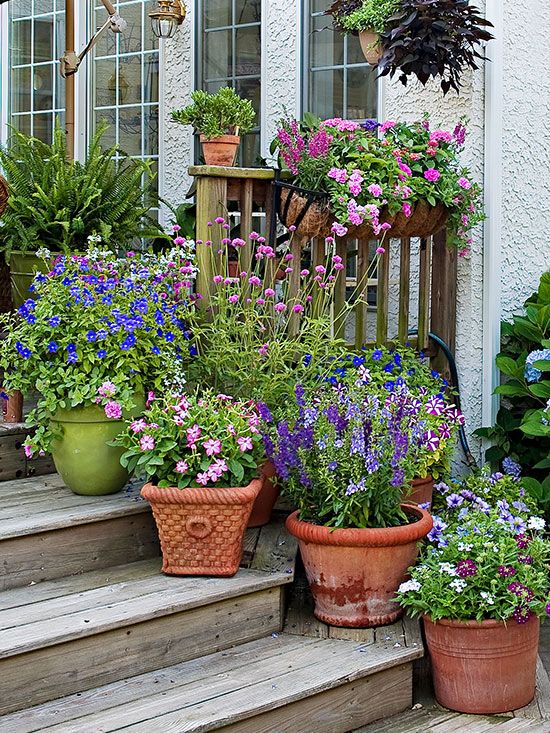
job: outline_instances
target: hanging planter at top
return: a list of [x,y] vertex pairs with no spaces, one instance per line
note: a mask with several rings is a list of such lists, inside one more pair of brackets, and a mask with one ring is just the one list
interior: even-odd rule
[[333,17],[335,29],[348,33],[358,34],[366,59],[372,64],[378,66],[381,76],[398,74],[399,80],[406,86],[409,76],[416,76],[424,86],[430,78],[440,78],[441,89],[445,95],[452,87],[458,94],[461,83],[461,75],[466,68],[479,69],[478,62],[486,58],[477,48],[494,37],[486,28],[493,27],[468,0],[336,0],[326,12]]

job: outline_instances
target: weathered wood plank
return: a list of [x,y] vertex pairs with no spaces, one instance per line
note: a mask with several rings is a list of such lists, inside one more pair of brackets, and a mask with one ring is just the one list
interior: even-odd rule
[[11,434],[7,433],[0,433],[0,481],[8,481],[24,477],[26,472],[26,459],[22,447],[23,442],[26,436],[26,433],[15,432]]
[[428,338],[430,318],[430,292],[431,270],[431,238],[429,239],[421,239],[420,248],[419,279],[418,310],[418,348],[422,350],[427,348],[429,340]]
[[526,706],[513,712],[515,717],[537,720],[550,718],[550,682],[542,661],[539,655],[537,659],[536,680],[536,689],[535,698]]
[[369,265],[369,239],[362,239],[358,241],[357,266],[357,281],[358,285],[357,300],[355,307],[355,346],[357,350],[361,349],[365,343],[367,335],[367,321],[366,323],[368,307],[367,301],[368,293],[368,281],[367,277]]
[[157,617],[153,614],[140,623],[113,628],[109,631],[79,638],[0,661],[0,713],[7,713],[111,682],[204,655],[280,630],[280,588],[268,588],[243,596],[223,600],[223,596],[215,603],[178,611],[177,606],[167,615]]
[[196,166],[190,166],[188,170],[190,176],[199,177],[216,177],[229,178],[256,179],[270,181],[274,179],[274,173],[273,169],[265,168],[246,168],[200,165]]
[[328,638],[329,632],[329,627],[314,617],[313,612],[314,604],[307,580],[303,575],[299,574],[295,579],[293,584],[290,589],[288,607],[285,622],[285,633],[295,635],[324,639]]
[[375,638],[373,629],[345,628],[344,627],[328,626],[328,634],[329,638],[334,639],[346,640],[360,642],[363,644],[374,644]]
[[[216,263],[220,256],[215,254],[221,240],[225,236],[222,227],[214,222],[217,217],[227,218],[227,178],[199,176],[197,180],[197,192],[196,196],[197,208],[196,238],[204,242],[209,240],[213,241],[214,247],[198,247],[196,254],[198,270],[197,281],[197,291],[203,295],[202,306],[207,307],[209,300],[209,296],[213,291],[214,285],[212,279],[218,267]],[[207,226],[210,221],[211,226]]]
[[117,517],[101,521],[7,539],[0,542],[0,590],[4,591],[22,586],[118,565],[123,561],[129,563],[159,556],[159,544],[157,530],[152,516],[148,511],[137,514]]
[[254,555],[250,568],[269,573],[284,573],[292,580],[298,548],[297,540],[285,530],[284,520],[272,522],[261,529]]
[[400,242],[399,302],[398,323],[398,339],[401,343],[405,343],[408,339],[410,307],[410,238],[402,238]]
[[336,244],[336,254],[341,257],[344,268],[338,272],[336,281],[334,287],[334,336],[337,338],[344,338],[345,334],[346,320],[346,280],[347,258],[347,241],[339,239]]
[[387,343],[388,333],[389,292],[390,258],[390,247],[388,242],[385,247],[385,252],[380,255],[378,270],[378,280],[376,305],[377,309],[376,316],[376,343],[381,345]]

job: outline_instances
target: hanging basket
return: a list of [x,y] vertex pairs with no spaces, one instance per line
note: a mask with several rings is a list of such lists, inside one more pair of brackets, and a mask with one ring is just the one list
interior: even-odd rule
[[[285,227],[296,226],[296,235],[305,240],[320,237],[324,238],[333,235],[332,226],[336,220],[332,214],[327,195],[302,189],[277,182],[280,187],[279,208],[279,218]],[[391,227],[386,234],[382,232],[377,235],[373,232],[372,226],[366,223],[358,227],[348,226],[348,236],[361,239],[373,239],[390,238],[416,237],[425,238],[434,235],[446,226],[449,210],[442,204],[432,206],[423,200],[411,204],[411,215],[407,218],[402,211],[392,216],[385,207],[381,210],[380,223],[390,223]]]
[[7,207],[8,200],[9,196],[9,191],[7,183],[5,179],[0,175],[0,216],[2,215]]

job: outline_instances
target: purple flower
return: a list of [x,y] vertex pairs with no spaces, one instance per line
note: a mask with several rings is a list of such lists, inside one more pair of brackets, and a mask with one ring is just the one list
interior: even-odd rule
[[379,126],[380,128],[380,123],[375,119],[366,119],[362,124],[361,122],[361,127],[367,131],[368,132],[372,132],[376,131]]
[[518,479],[521,477],[521,472],[522,470],[520,464],[515,461],[509,457],[505,457],[502,462],[502,467],[506,474]]
[[477,574],[478,570],[477,566],[474,561],[470,559],[465,559],[467,560],[462,560],[457,563],[457,574],[462,578],[473,576]]
[[517,571],[516,570],[512,565],[500,565],[497,569],[498,574],[502,577],[510,577],[515,575]]
[[460,507],[464,503],[464,498],[458,494],[454,493],[446,497],[446,502],[448,507],[452,509]]
[[528,608],[524,606],[518,605],[513,613],[513,617],[518,624],[524,624],[528,622],[534,615],[532,611]]

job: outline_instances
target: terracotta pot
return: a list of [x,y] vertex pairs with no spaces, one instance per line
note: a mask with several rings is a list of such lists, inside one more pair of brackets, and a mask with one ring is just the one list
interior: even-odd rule
[[261,469],[262,477],[262,486],[253,506],[252,512],[248,522],[248,527],[252,528],[264,526],[269,523],[274,506],[280,494],[280,488],[275,481],[276,471],[272,461],[267,461]]
[[430,509],[433,499],[433,494],[434,480],[432,476],[428,476],[424,478],[415,478],[412,482],[412,492],[406,495],[404,498],[407,502],[418,504],[430,503]]
[[289,532],[298,538],[302,558],[315,603],[314,615],[329,625],[349,627],[369,627],[390,624],[404,614],[394,599],[398,587],[407,577],[407,570],[415,561],[418,551],[418,542],[429,532],[433,525],[431,516],[417,506],[404,504],[403,508],[418,521],[399,527],[371,529],[335,529],[300,521],[296,511],[288,517],[286,525]]
[[371,30],[364,30],[359,32],[359,39],[362,51],[368,63],[374,66],[377,66],[382,55],[379,34]]
[[240,136],[234,135],[225,135],[208,140],[202,133],[200,136],[204,158],[207,165],[230,167],[234,166],[237,150],[240,143]]
[[254,501],[261,488],[261,479],[254,479],[247,487],[229,488],[190,488],[181,490],[176,488],[159,488],[148,482],[141,490],[141,495],[150,502],[159,533],[163,559],[163,573],[178,575],[202,575],[233,576],[238,570],[242,555],[244,534]]
[[505,624],[496,620],[476,621],[459,621],[443,619],[435,622],[424,616],[424,626],[431,659],[436,699],[441,705],[455,711],[476,714],[491,714],[505,712],[522,708],[534,698],[540,623],[534,615],[526,624],[518,624],[512,619]]

